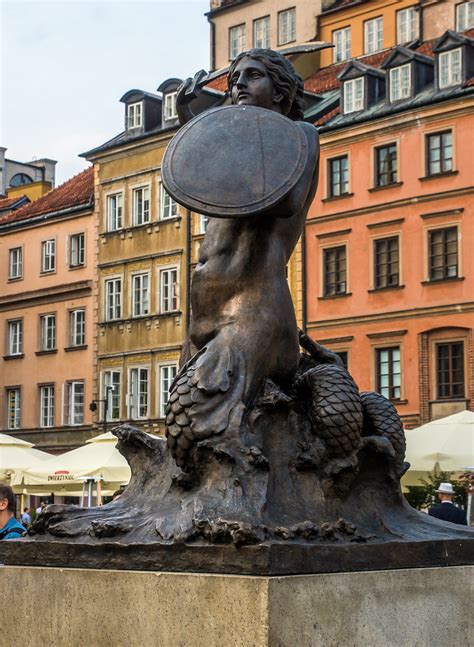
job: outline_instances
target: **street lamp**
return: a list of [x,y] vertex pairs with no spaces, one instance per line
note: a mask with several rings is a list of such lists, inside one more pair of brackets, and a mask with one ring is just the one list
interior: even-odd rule
[[103,423],[104,427],[103,428],[105,434],[107,431],[107,418],[109,399],[109,394],[115,390],[115,386],[105,386],[105,398],[91,401],[89,408],[92,412],[98,411],[97,410],[98,403],[103,403],[104,407],[103,408]]

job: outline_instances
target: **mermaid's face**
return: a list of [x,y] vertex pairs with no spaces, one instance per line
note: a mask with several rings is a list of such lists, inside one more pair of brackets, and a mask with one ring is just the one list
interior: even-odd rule
[[281,95],[275,91],[274,84],[267,71],[264,64],[257,60],[245,56],[238,64],[234,70],[230,79],[232,103],[236,105],[251,105],[265,108],[280,112]]

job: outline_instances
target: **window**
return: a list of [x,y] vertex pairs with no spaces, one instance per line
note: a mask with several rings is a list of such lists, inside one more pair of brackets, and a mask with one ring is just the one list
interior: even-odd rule
[[69,236],[69,258],[68,260],[70,267],[75,267],[84,265],[85,261],[85,233],[80,233]]
[[399,286],[399,239],[397,235],[389,238],[379,239],[374,241],[374,288],[378,289],[382,288]]
[[342,29],[333,32],[334,56],[333,61],[335,63],[343,61],[349,59],[351,55],[351,27],[347,27]]
[[452,131],[446,131],[427,136],[427,175],[431,176],[451,171],[453,170]]
[[364,78],[358,78],[356,79],[347,81],[343,83],[344,103],[344,113],[349,113],[361,110],[364,108]]
[[174,363],[173,365],[160,366],[159,369],[160,382],[159,405],[159,417],[164,419],[165,415],[165,410],[168,400],[170,387],[177,374],[177,367]]
[[170,92],[164,95],[164,116],[165,120],[170,120],[175,119],[179,116],[177,114],[176,103],[177,92]]
[[328,160],[329,190],[329,197],[337,197],[348,193],[349,189],[348,172],[349,174],[348,160],[348,156],[347,155]]
[[379,17],[374,19],[366,21],[364,24],[365,52],[366,54],[375,53],[383,48],[383,17]]
[[133,225],[141,225],[150,222],[149,199],[149,187],[141,187],[133,190]]
[[346,281],[346,246],[341,246],[329,248],[323,250],[323,265],[324,287],[324,296],[332,296],[340,294],[345,294],[347,286]]
[[340,358],[342,362],[345,369],[348,370],[348,351],[340,350],[334,350],[336,351],[331,351]]
[[7,429],[11,430],[20,428],[21,410],[21,392],[20,388],[10,388],[6,390],[7,400]]
[[464,345],[462,341],[458,342],[444,343],[436,344],[436,362],[437,384],[437,395],[438,399],[449,398],[465,398],[464,371]]
[[393,347],[387,348],[376,349],[377,375],[377,391],[386,398],[392,400],[398,400],[401,396],[401,379],[400,356],[400,347]]
[[44,385],[46,386],[41,386],[39,390],[40,414],[39,426],[43,428],[54,426],[54,418],[55,398],[54,385]]
[[21,355],[23,351],[23,334],[22,336],[23,321],[21,320],[8,321],[8,355]]
[[142,126],[142,105],[141,101],[136,103],[130,104],[127,105],[127,129],[130,129]]
[[473,27],[474,27],[474,2],[472,1],[459,3],[456,8],[456,31],[465,31]]
[[461,51],[461,47],[447,52],[443,52],[439,54],[439,87],[443,88],[455,85],[460,84],[462,80]]
[[407,43],[418,38],[419,33],[418,12],[414,6],[397,12],[397,43],[402,44]]
[[292,42],[296,40],[296,8],[293,7],[287,10],[281,11],[278,14],[278,45],[283,45]]
[[40,316],[41,342],[40,351],[48,351],[56,349],[56,315],[52,314]]
[[429,231],[429,280],[440,280],[448,278],[454,278],[458,276],[458,232],[457,227],[448,227],[448,228],[433,230]]
[[106,300],[105,311],[105,317],[106,321],[116,320],[121,318],[121,298],[122,278],[115,278],[113,279],[106,280],[105,285]]
[[77,310],[71,310],[69,314],[69,342],[71,347],[80,346],[85,345],[85,309],[79,309]]
[[207,230],[207,228],[209,221],[209,217],[201,214],[199,216],[199,233],[201,234],[205,234]]
[[123,200],[122,193],[119,193],[107,196],[107,231],[114,231],[119,229],[123,227],[122,212],[122,202]]
[[130,419],[135,419],[146,418],[148,414],[148,368],[132,368],[129,372],[129,383],[128,406],[128,415]]
[[55,260],[56,246],[56,242],[53,238],[52,240],[42,241],[42,258],[41,271],[45,273],[46,272],[51,272],[55,270]]
[[232,60],[245,50],[245,24],[240,24],[229,29],[229,59]]
[[[103,376],[103,399],[108,398],[107,417],[108,420],[116,420],[120,419],[121,379],[121,375],[120,371],[112,370],[104,371]],[[107,397],[107,388],[109,389]]]
[[84,424],[84,381],[71,381],[66,383],[65,396],[65,424],[71,426]]
[[23,271],[23,251],[21,247],[9,249],[9,270],[8,279],[18,279],[22,277]]
[[165,219],[176,217],[178,216],[178,202],[174,201],[164,188],[163,184],[161,184],[161,196],[160,204],[161,202],[160,218],[164,220]]
[[31,177],[24,173],[18,173],[13,176],[10,181],[10,187],[16,187],[32,183],[33,179]]
[[393,143],[385,146],[379,147],[375,149],[376,179],[376,186],[379,187],[391,185],[397,182],[397,145]]
[[270,16],[265,16],[267,17],[260,18],[253,21],[253,44],[254,48],[270,48]]
[[141,274],[132,275],[132,316],[138,316],[149,314],[149,276],[146,272]]
[[160,312],[162,313],[176,311],[178,308],[178,272],[177,268],[170,268],[168,269],[164,269],[160,271]]
[[406,64],[401,66],[390,69],[390,100],[392,102],[407,98],[411,96],[411,64]]

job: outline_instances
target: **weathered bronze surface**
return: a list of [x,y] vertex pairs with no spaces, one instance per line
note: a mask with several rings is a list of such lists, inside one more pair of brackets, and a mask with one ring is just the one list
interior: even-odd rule
[[[217,211],[210,220],[191,285],[192,319],[178,374],[170,390],[166,421],[166,441],[152,438],[125,424],[115,429],[119,449],[131,465],[132,480],[121,498],[101,508],[83,509],[73,506],[49,506],[36,523],[31,538],[0,546],[0,558],[9,563],[125,568],[148,568],[258,574],[308,573],[474,563],[474,532],[411,510],[401,493],[400,478],[405,470],[405,435],[398,415],[390,401],[375,393],[361,393],[338,357],[298,331],[285,273],[286,265],[304,228],[305,218],[317,187],[319,151],[316,129],[301,120],[302,83],[289,62],[270,50],[253,50],[237,58],[228,72],[233,106],[210,114],[208,124],[224,115],[239,126],[234,144],[230,129],[225,135],[226,148],[209,164],[203,147],[197,157],[204,170],[186,175],[187,136],[194,137],[194,125],[184,129],[171,145],[164,177],[168,189],[188,207],[193,191],[204,201],[207,190]],[[229,171],[237,173],[243,182],[241,211],[230,217],[228,209],[236,206],[238,181],[217,189],[205,179],[206,168],[225,166],[229,147],[239,151],[242,120],[251,119],[255,141],[247,137],[243,157],[249,165],[253,154],[260,160],[250,175],[236,163],[221,172],[221,182]],[[276,182],[264,178],[268,153],[282,143],[280,133],[299,133],[295,141],[305,142]],[[256,214],[249,206],[253,198],[271,193],[285,175],[291,178],[288,192]],[[184,118],[193,116],[188,101],[195,97],[197,84],[188,79],[178,94],[178,113]],[[259,127],[265,114],[271,127]],[[286,117],[296,121],[286,129]],[[196,127],[207,119],[197,116]],[[201,147],[207,136],[200,131]],[[302,159],[303,168],[293,172]]]

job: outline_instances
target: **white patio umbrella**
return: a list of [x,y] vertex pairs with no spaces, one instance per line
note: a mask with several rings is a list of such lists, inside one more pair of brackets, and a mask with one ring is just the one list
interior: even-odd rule
[[15,472],[30,468],[39,468],[43,463],[51,458],[50,454],[35,449],[33,444],[6,434],[0,434],[0,481],[9,482],[12,475]]
[[447,417],[435,420],[412,430],[406,430],[407,449],[406,454],[406,460],[412,465],[402,481],[404,485],[412,485],[419,484],[419,479],[423,478],[437,466],[443,471],[452,472],[456,475],[466,471],[467,466],[474,465],[474,412],[466,410]]

